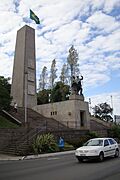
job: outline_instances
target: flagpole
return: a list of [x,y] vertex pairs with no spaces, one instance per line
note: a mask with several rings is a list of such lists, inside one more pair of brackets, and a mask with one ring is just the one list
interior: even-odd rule
[[[29,23],[28,24],[30,28],[30,18],[29,20]],[[30,8],[29,10],[29,18],[30,16]]]

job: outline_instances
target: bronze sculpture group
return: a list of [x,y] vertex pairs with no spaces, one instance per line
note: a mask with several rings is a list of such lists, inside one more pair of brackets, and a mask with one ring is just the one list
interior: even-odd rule
[[83,76],[82,75],[79,79],[79,76],[75,76],[77,77],[73,76],[72,79],[72,86],[71,84],[72,90],[72,94],[78,95],[82,95],[83,96],[82,88],[82,84],[81,81],[83,80]]

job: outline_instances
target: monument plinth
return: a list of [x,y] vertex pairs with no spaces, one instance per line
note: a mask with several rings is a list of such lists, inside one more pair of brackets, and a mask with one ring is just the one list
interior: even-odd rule
[[69,97],[69,100],[79,100],[84,101],[84,96],[82,95],[71,94]]
[[16,102],[19,108],[20,107],[24,107],[26,102],[28,108],[34,107],[33,106],[37,105],[36,88],[36,66],[35,47],[35,30],[32,28],[26,25],[19,30],[18,30],[17,34],[15,52],[14,61],[13,74],[12,78],[11,95],[13,98],[13,103]]

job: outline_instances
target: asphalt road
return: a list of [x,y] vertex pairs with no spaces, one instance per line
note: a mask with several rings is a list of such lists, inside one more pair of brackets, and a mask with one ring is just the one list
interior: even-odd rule
[[70,154],[66,155],[62,155],[51,157],[27,160],[9,161],[0,161],[0,180],[120,180],[120,158],[110,158],[101,163],[96,161],[79,163],[78,162],[74,155],[75,154]]

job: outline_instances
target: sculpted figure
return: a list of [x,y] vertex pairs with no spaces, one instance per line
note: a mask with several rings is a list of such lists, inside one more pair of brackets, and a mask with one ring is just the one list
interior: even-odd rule
[[72,79],[72,94],[74,94],[78,95],[80,91],[80,95],[83,95],[82,90],[82,85],[81,81],[83,80],[83,76],[80,77],[80,79],[78,75],[76,80],[75,76],[73,76]]

